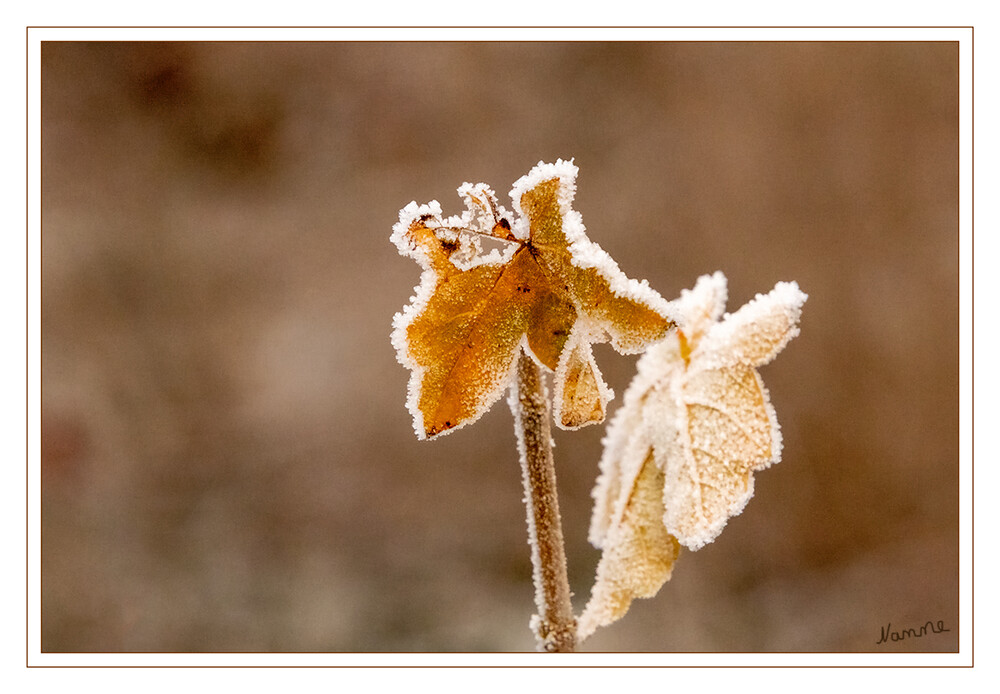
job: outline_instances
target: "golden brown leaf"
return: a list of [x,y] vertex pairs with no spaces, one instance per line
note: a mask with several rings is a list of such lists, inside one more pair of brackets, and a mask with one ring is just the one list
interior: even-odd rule
[[[482,183],[458,188],[469,209],[464,215],[443,220],[437,202],[418,207],[414,202],[402,210],[392,237],[402,254],[418,260],[424,271],[414,299],[394,320],[393,340],[400,362],[412,370],[408,402],[419,438],[435,436],[476,420],[498,399],[510,382],[519,348],[524,348],[536,362],[556,374],[555,422],[568,429],[603,420],[606,403],[612,394],[594,363],[590,344],[609,340],[620,352],[636,352],[664,337],[673,325],[668,304],[646,284],[628,279],[602,249],[587,238],[580,215],[571,208],[577,170],[573,163],[540,164],[514,185],[511,195],[517,215],[511,225],[492,191]],[[479,239],[486,236],[501,239],[506,248],[484,254]]]

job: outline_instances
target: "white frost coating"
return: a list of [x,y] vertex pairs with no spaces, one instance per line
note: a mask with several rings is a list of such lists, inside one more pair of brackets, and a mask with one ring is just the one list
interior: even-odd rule
[[[420,280],[409,303],[393,317],[390,339],[396,353],[397,361],[412,372],[407,387],[406,407],[412,416],[413,427],[418,439],[423,441],[427,438],[422,413],[419,407],[421,384],[426,370],[409,356],[407,341],[407,329],[414,319],[424,311],[437,285],[437,273],[431,268],[431,261],[426,249],[416,243],[407,235],[412,224],[423,217],[429,217],[441,227],[448,227],[437,232],[443,239],[464,237],[469,240],[460,240],[460,249],[453,254],[452,261],[459,269],[490,263],[501,264],[507,262],[514,249],[510,250],[506,256],[495,249],[491,254],[468,257],[470,252],[478,248],[478,241],[470,234],[463,234],[460,230],[472,216],[473,203],[466,198],[469,209],[462,215],[441,222],[442,210],[437,200],[419,206],[414,200],[400,210],[398,223],[394,224],[390,239],[397,247],[401,255],[415,259],[422,269]],[[486,406],[480,409],[476,416],[453,427],[438,433],[436,439],[478,419],[492,403]],[[498,387],[501,392],[511,377]],[[479,190],[488,189],[484,184],[478,184]]]
[[413,222],[425,215],[439,218],[441,214],[440,204],[436,200],[424,205],[418,205],[414,200],[399,211],[399,220],[393,227],[390,239],[397,247],[401,255],[415,259],[422,268],[420,283],[414,288],[414,294],[407,305],[393,316],[391,342],[396,352],[397,361],[412,372],[408,384],[406,406],[413,418],[413,426],[418,439],[426,438],[423,422],[423,416],[418,407],[420,384],[425,370],[409,356],[406,334],[407,328],[416,316],[425,308],[436,285],[436,275],[431,268],[431,262],[425,249],[415,243],[406,234]]
[[[656,431],[643,423],[649,419],[668,420],[655,404],[647,406],[648,396],[674,367],[670,360],[640,358],[636,375],[624,394],[623,403],[608,424],[602,443],[604,451],[599,463],[599,476],[591,495],[595,502],[588,539],[596,548],[603,548],[606,535],[610,527],[620,521],[624,505],[627,501],[635,475],[650,446],[650,442],[632,433],[639,430]],[[667,340],[651,346],[649,351],[669,351],[675,340]]]
[[[655,442],[662,440],[672,441],[675,434],[674,426],[664,426],[665,422],[673,422],[673,408],[666,413],[663,409],[673,401],[658,394],[665,388],[671,388],[674,372],[681,368],[682,362],[676,338],[669,338],[651,346],[637,364],[637,372],[624,395],[622,404],[609,423],[602,441],[603,453],[599,463],[599,476],[591,495],[595,502],[588,539],[596,548],[603,548],[606,535],[610,526],[620,521],[623,509],[630,493],[630,487],[639,466]],[[647,436],[636,436],[637,431],[646,432]],[[675,301],[676,305],[683,306],[682,301]]]
[[753,473],[779,460],[782,445],[780,429],[767,391],[754,367],[769,362],[797,333],[801,310],[807,297],[795,283],[778,283],[770,293],[758,296],[734,314],[722,315],[726,294],[725,277],[719,272],[699,279],[693,291],[685,290],[675,304],[684,313],[685,334],[691,352],[685,364],[678,334],[650,347],[637,365],[638,373],[625,393],[623,406],[608,425],[598,481],[592,494],[595,500],[589,539],[595,546],[603,547],[610,527],[619,521],[637,471],[650,452],[665,476],[664,500],[666,529],[690,549],[697,549],[716,538],[728,519],[742,511],[753,492]]
[[455,234],[462,245],[461,250],[455,253],[449,258],[458,269],[466,271],[479,266],[492,265],[497,266],[505,264],[511,260],[518,247],[512,243],[508,244],[502,249],[493,249],[484,255],[478,234],[491,237],[496,218],[510,218],[510,213],[498,203],[496,196],[492,189],[484,183],[473,184],[465,182],[457,189],[458,195],[464,199],[467,209],[464,213],[435,222],[441,230],[438,234],[439,238],[445,238],[447,233]]
[[779,282],[768,295],[759,294],[733,314],[725,314],[722,321],[711,326],[700,347],[702,358],[702,368],[717,368],[738,364],[757,367],[770,362],[799,331],[798,325],[801,315],[801,309],[807,297],[794,282]]
[[[533,584],[535,588],[535,603],[538,613],[532,616],[529,622],[529,627],[540,643],[544,641],[541,616],[547,612],[546,598],[544,590],[545,580],[542,574],[541,550],[539,543],[539,534],[534,515],[534,502],[531,497],[530,465],[528,455],[525,428],[520,424],[524,418],[524,398],[532,399],[531,405],[536,409],[545,409],[549,400],[548,391],[544,379],[539,379],[539,393],[522,393],[518,386],[517,371],[517,360],[516,358],[507,400],[514,420],[517,445],[522,474],[523,498],[526,511],[526,519],[533,572]],[[528,339],[524,338],[521,348],[526,348]]]
[[494,225],[499,218],[510,218],[510,213],[500,205],[494,192],[489,186],[483,183],[472,184],[467,182],[458,187],[457,193],[466,201],[467,211],[461,218],[466,221],[461,226],[473,229],[482,233],[490,233]]
[[[576,191],[576,178],[579,170],[572,161],[557,160],[555,164],[540,162],[527,174],[516,181],[509,194],[515,210],[519,213],[514,235],[521,239],[527,239],[530,232],[528,221],[521,206],[521,199],[524,194],[543,182],[556,178],[560,179],[559,202],[563,220],[563,230],[569,245],[572,263],[583,269],[595,268],[608,280],[610,289],[615,295],[642,303],[676,323],[680,323],[678,310],[649,286],[646,280],[641,281],[628,278],[609,254],[587,236],[581,214],[571,207]],[[621,344],[614,333],[607,331],[616,350],[625,354],[642,352],[644,348]]]
[[[399,220],[393,227],[390,239],[397,247],[401,255],[415,259],[422,269],[420,280],[409,303],[393,317],[391,339],[398,362],[411,371],[407,389],[406,407],[413,417],[413,426],[419,440],[426,439],[423,415],[419,408],[420,391],[425,369],[410,358],[407,346],[407,329],[414,319],[424,311],[437,285],[437,274],[433,269],[426,249],[416,243],[407,234],[413,223],[424,217],[428,217],[429,227],[437,229],[436,235],[443,240],[457,241],[459,248],[448,258],[457,269],[464,271],[483,265],[502,265],[508,263],[517,249],[515,244],[484,254],[476,233],[490,234],[495,223],[494,211],[498,217],[509,217],[509,213],[498,203],[495,194],[489,186],[483,183],[472,184],[467,182],[458,188],[458,194],[464,199],[467,209],[462,213],[442,220],[442,208],[436,199],[420,206],[413,200],[399,211]],[[477,419],[492,405],[492,400],[473,417],[455,426],[438,433],[436,438],[450,433]],[[512,375],[497,387],[499,392],[511,381]]]
[[[544,596],[541,589],[542,583],[540,572],[540,554],[537,529],[534,518],[532,501],[527,490],[529,489],[527,450],[524,432],[522,426],[516,425],[515,430],[517,445],[521,467],[524,492],[523,499],[527,511],[526,516],[528,532],[528,543],[530,548],[533,571],[533,583],[535,587],[535,603],[541,613],[544,608]],[[513,382],[508,392],[508,404],[515,422],[520,422],[523,417],[523,409],[521,401],[521,395],[517,385],[515,373]],[[537,635],[540,631],[535,627],[540,625],[539,618],[536,614],[531,621],[532,631]],[[547,396],[544,380],[540,384],[543,394]]]
[[799,331],[797,326],[805,296],[794,283],[779,283],[770,294],[758,297],[733,315],[723,315],[726,296],[725,276],[719,273],[699,279],[693,291],[684,291],[675,304],[684,314],[684,333],[677,332],[649,348],[638,364],[637,374],[624,395],[623,404],[608,426],[598,480],[592,493],[595,502],[588,539],[603,552],[591,596],[579,620],[578,639],[582,641],[600,626],[610,624],[625,614],[634,599],[653,596],[670,577],[681,544],[694,551],[717,537],[730,517],[741,512],[754,491],[753,473],[779,460],[782,442],[777,420],[767,392],[755,367],[769,360]]
[[442,213],[439,201],[434,200],[420,206],[413,200],[399,211],[399,220],[393,227],[390,239],[397,247],[401,255],[417,259],[420,263],[421,257],[425,259],[422,265],[426,262],[426,253],[420,247],[409,240],[407,236],[407,232],[412,223],[425,215],[439,219]]
[[[420,222],[439,239],[457,245],[447,254],[448,262],[461,272],[483,266],[500,267],[510,262],[521,246],[511,240],[528,240],[530,233],[530,222],[521,207],[522,196],[543,182],[558,178],[557,195],[571,262],[579,267],[596,269],[608,283],[609,289],[618,296],[638,302],[678,324],[679,312],[644,281],[631,280],[624,275],[610,256],[587,238],[580,214],[571,208],[578,169],[574,164],[560,159],[554,164],[540,163],[513,185],[511,192],[515,213],[514,217],[500,204],[491,188],[483,183],[464,183],[457,189],[467,208],[463,213],[442,219],[441,205],[435,200],[422,206],[412,202],[402,209],[390,237],[403,256],[414,258],[422,268],[421,278],[408,305],[394,316],[391,338],[399,362],[412,371],[408,386],[407,407],[413,417],[413,425],[419,439],[426,439],[423,414],[419,411],[421,388],[426,372],[409,354],[407,333],[414,320],[426,310],[440,279],[432,261],[441,258],[410,237],[410,231]],[[566,345],[577,349],[575,365],[584,360],[597,381],[589,393],[596,392],[602,414],[614,393],[604,382],[594,360],[590,343],[609,341],[621,353],[638,353],[645,345],[601,316],[593,316],[591,321],[582,320],[589,312],[571,295],[580,318]],[[563,424],[561,406],[571,349],[563,349],[556,371],[556,424],[562,428],[580,428]],[[493,393],[483,405],[475,404],[475,415],[437,433],[435,437],[451,432],[476,419],[488,409],[511,381],[511,377],[497,381],[488,392]],[[484,254],[480,237],[491,237],[507,243]],[[527,345],[526,339],[522,338],[523,349],[537,364],[548,370]],[[499,220],[508,220],[510,232],[501,224]]]
[[576,426],[570,426],[563,423],[563,411],[566,382],[571,359],[578,348],[583,352],[583,356],[595,378],[595,384],[597,388],[601,411],[606,412],[607,405],[615,396],[614,391],[606,384],[593,356],[591,344],[600,338],[602,331],[581,315],[577,320],[568,337],[553,377],[553,419],[559,427],[565,430],[578,430],[593,422],[588,421]]
[[575,195],[578,170],[572,159],[568,162],[558,158],[555,164],[539,162],[531,171],[517,180],[513,185],[509,194],[515,210],[519,213],[518,218],[512,232],[516,237],[522,240],[527,240],[530,235],[530,229],[529,222],[520,205],[521,197],[541,183],[558,177],[561,181],[559,203],[563,212],[569,209]]
[[721,270],[712,274],[699,277],[694,288],[682,290],[680,298],[675,302],[684,320],[683,330],[689,341],[696,342],[723,316],[728,296],[727,281]]

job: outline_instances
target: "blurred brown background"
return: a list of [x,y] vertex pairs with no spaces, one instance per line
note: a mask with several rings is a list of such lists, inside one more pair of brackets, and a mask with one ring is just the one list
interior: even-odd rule
[[[581,170],[576,203],[592,237],[632,276],[673,298],[702,274],[722,269],[729,278],[731,310],[782,280],[797,280],[808,295],[800,335],[763,373],[785,434],[783,461],[757,477],[757,495],[712,546],[682,555],[670,584],[584,646],[591,651],[949,651],[958,648],[957,44],[951,43],[47,43],[43,45],[43,406],[43,651],[531,651],[533,598],[520,478],[510,415],[502,401],[478,423],[435,442],[417,442],[404,403],[408,372],[397,364],[388,338],[392,315],[408,301],[420,271],[387,240],[402,205],[439,199],[448,215],[462,210],[454,189],[465,180],[490,182],[507,205],[510,184],[540,160],[574,157]],[[557,433],[556,462],[577,610],[589,595],[598,553],[585,542],[602,428]],[[600,345],[597,360],[620,400],[636,362]],[[881,626],[916,627],[941,619],[949,632],[877,647]]]

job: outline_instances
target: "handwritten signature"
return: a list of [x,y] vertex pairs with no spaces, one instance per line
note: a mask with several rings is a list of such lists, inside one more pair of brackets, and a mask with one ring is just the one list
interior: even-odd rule
[[891,641],[894,642],[902,641],[908,638],[919,638],[931,633],[937,634],[951,631],[945,627],[942,619],[936,622],[928,621],[918,628],[910,628],[899,630],[893,630],[890,622],[881,628],[881,632],[880,639],[875,643],[877,645]]

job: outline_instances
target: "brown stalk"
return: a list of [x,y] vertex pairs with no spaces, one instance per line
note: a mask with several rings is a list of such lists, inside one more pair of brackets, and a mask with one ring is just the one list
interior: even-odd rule
[[552,451],[549,405],[539,367],[521,350],[518,361],[516,389],[512,391],[509,402],[514,418],[522,469],[532,563],[538,613],[532,620],[532,627],[538,640],[538,650],[548,652],[574,652],[576,644],[576,621],[572,610]]

